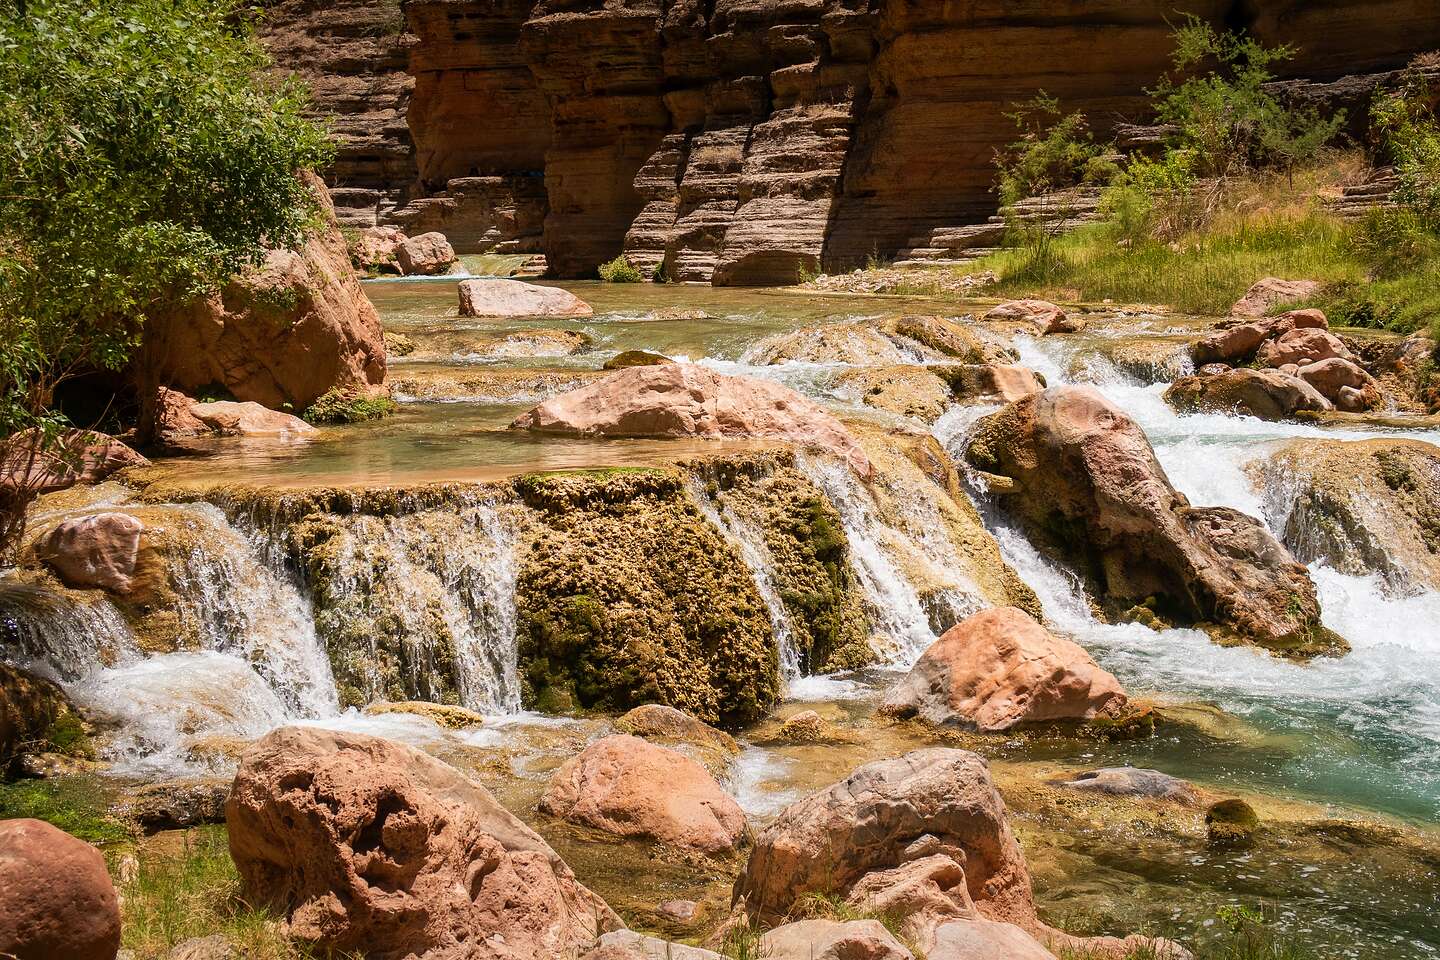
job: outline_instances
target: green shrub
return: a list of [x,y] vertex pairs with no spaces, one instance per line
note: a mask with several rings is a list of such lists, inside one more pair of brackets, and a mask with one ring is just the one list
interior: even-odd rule
[[384,418],[396,412],[398,406],[388,397],[352,393],[333,388],[315,401],[303,414],[303,419],[313,424],[348,424]]
[[1431,110],[1425,80],[1416,74],[1407,78],[1397,91],[1378,97],[1372,108],[1372,135],[1377,139],[1381,158],[1393,164],[1398,182],[1392,199],[1408,208],[1421,226],[1433,233],[1440,233],[1440,122]]
[[632,265],[622,253],[610,261],[600,265],[598,272],[600,279],[606,282],[617,283],[630,283],[643,282],[645,278],[638,268]]
[[1057,99],[1040,90],[1034,98],[1018,105],[1006,116],[1014,122],[1020,134],[1019,138],[998,154],[996,159],[997,173],[996,189],[1003,207],[1027,198],[1045,194],[1086,183],[1106,183],[1118,170],[1106,155],[1107,149],[1094,141],[1084,115],[1079,112],[1064,114]]

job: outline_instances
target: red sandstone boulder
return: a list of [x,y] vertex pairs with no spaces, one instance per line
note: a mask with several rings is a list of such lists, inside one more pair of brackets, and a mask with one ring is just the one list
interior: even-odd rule
[[1308,656],[1345,650],[1345,642],[1322,626],[1317,595],[1307,570],[1256,520],[1230,508],[1195,508],[1171,485],[1140,426],[1091,387],[1057,387],[1018,401],[979,423],[967,452],[974,466],[1014,481],[997,492],[1004,506],[1018,515],[1031,535],[1074,561],[1113,614],[1120,615],[1136,605],[1156,602],[1173,617],[1207,626],[1222,641],[1246,640],[1289,655]]
[[94,847],[45,822],[32,819],[0,820],[0,956],[22,960],[112,960],[119,950],[121,931],[117,898],[102,855]]
[[1301,411],[1327,411],[1333,409],[1331,402],[1305,380],[1279,370],[1258,370],[1247,368],[1228,369],[1202,373],[1177,380],[1162,394],[1167,403],[1184,413],[1204,411],[1248,415],[1268,420],[1286,419]]
[[772,960],[915,960],[914,954],[906,947],[877,920],[840,921],[824,919],[810,919],[779,926],[763,934],[756,955]]
[[198,402],[177,391],[162,388],[159,402],[158,433],[161,443],[171,444],[197,438],[243,436],[291,439],[308,437],[318,433],[317,429],[298,417],[251,402],[220,401]]
[[749,915],[765,920],[781,917],[806,893],[849,889],[867,875],[939,853],[964,864],[968,893],[981,915],[1028,924],[1035,922],[1029,875],[1019,848],[1005,818],[1005,809],[984,761],[973,753],[951,749],[928,749],[863,765],[844,780],[789,806],[756,837],[753,851],[735,886],[735,899],[743,898]]
[[1350,412],[1360,412],[1378,407],[1382,401],[1379,387],[1374,378],[1356,363],[1341,357],[1333,357],[1300,366],[1296,369],[1296,375],[1334,403],[1338,409]]
[[1202,339],[1192,346],[1191,353],[1196,364],[1203,365],[1218,362],[1232,362],[1241,360],[1253,354],[1269,336],[1269,329],[1265,324],[1257,322],[1240,324],[1217,332]]
[[330,952],[362,952],[373,960],[438,960],[462,955],[479,960],[530,960],[577,955],[592,945],[599,934],[622,925],[606,904],[578,882],[565,862],[536,834],[503,808],[483,786],[443,763],[403,744],[368,736],[289,726],[271,733],[245,751],[226,809],[231,851],[248,901],[273,907],[286,917],[288,934]]
[[678,363],[628,368],[571,391],[554,396],[514,421],[513,427],[541,432],[598,436],[744,438],[778,440],[823,450],[847,461],[862,478],[871,476],[872,466],[857,441],[837,419],[809,399],[784,386],[757,378],[726,376],[697,365]]
[[594,315],[591,306],[566,290],[506,279],[478,278],[461,281],[458,286],[460,315],[483,317],[588,317]]
[[936,927],[955,918],[979,919],[979,915],[969,894],[964,869],[954,856],[937,853],[906,862],[896,867],[867,874],[851,888],[845,902],[853,908],[885,916],[900,925],[900,933],[926,953],[934,946]]
[[886,695],[885,710],[900,715],[916,715],[934,723],[957,722],[973,725],[983,732],[1000,732],[1024,723],[1063,720],[1081,721],[1115,713],[1127,703],[1127,696],[1114,676],[1099,667],[1082,647],[1069,640],[1055,636],[1020,609],[1010,607],[989,609],[955,625],[926,650],[907,676]]
[[580,755],[569,760],[555,773],[539,805],[542,812],[620,835],[654,840],[677,847],[718,855],[734,850],[745,833],[745,814],[699,763],[674,751],[630,735],[614,735],[591,743]]
[[[982,920],[961,919],[945,923],[937,928],[932,946],[926,952],[926,960],[1024,960],[1055,960],[1055,956],[1030,934],[1015,924]],[[1078,955],[1093,956],[1081,940]]]
[[0,439],[0,496],[26,491],[36,495],[68,488],[78,483],[97,483],[125,468],[149,464],[147,459],[120,441],[105,434],[91,431],[67,430],[46,448],[41,432],[31,429]]
[[55,571],[67,586],[78,589],[106,589],[121,593],[129,592],[136,566],[144,523],[127,513],[106,512],[63,521],[41,538],[36,546],[37,556]]
[[1018,300],[999,304],[986,313],[985,318],[989,320],[1018,320],[1031,322],[1042,335],[1080,332],[1086,325],[1085,319],[1077,317],[1071,319],[1061,307],[1047,301],[1037,300]]
[[955,399],[970,403],[1008,403],[1044,389],[1045,383],[1037,373],[1026,367],[1015,365],[991,364],[969,364],[952,367],[933,368],[951,385]]
[[1256,354],[1258,361],[1265,366],[1276,367],[1291,363],[1304,365],[1336,357],[1352,360],[1353,356],[1340,339],[1327,331],[1314,328],[1295,328],[1281,334],[1276,338],[1261,345]]
[[455,252],[444,234],[437,232],[429,232],[400,240],[395,249],[395,259],[403,275],[440,275],[448,272],[457,259]]
[[1258,280],[1231,308],[1231,316],[1262,318],[1277,306],[1311,298],[1319,292],[1322,284],[1309,280],[1286,280],[1271,277]]
[[405,233],[396,227],[379,226],[362,229],[350,248],[351,260],[357,270],[368,274],[399,273],[400,267],[397,261],[397,249],[406,239]]

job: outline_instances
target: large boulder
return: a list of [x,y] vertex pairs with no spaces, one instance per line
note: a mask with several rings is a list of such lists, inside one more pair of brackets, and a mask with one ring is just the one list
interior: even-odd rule
[[379,317],[359,283],[325,188],[316,177],[309,178],[325,219],[298,249],[270,249],[262,263],[241,273],[216,294],[148,318],[145,327],[146,346],[141,355],[153,367],[145,376],[193,396],[221,387],[238,401],[253,401],[269,408],[304,410],[332,388],[355,394],[381,393],[386,374],[386,357]]
[[788,806],[755,839],[754,848],[733,892],[754,918],[771,919],[784,916],[798,899],[809,893],[845,894],[865,875],[941,853],[964,865],[968,893],[981,915],[1028,925],[1035,921],[1029,874],[1019,847],[1005,819],[1005,808],[982,758],[966,751],[936,747],[866,764],[838,783]]
[[402,240],[395,248],[395,259],[403,275],[436,275],[448,273],[457,258],[454,250],[444,234],[432,231]]
[[397,261],[398,247],[407,240],[404,231],[392,226],[378,226],[361,229],[349,246],[352,263],[358,271],[368,274],[399,273],[400,267]]
[[996,306],[985,314],[986,320],[1012,320],[1029,322],[1042,335],[1079,332],[1085,328],[1087,322],[1082,318],[1069,316],[1062,308],[1051,302],[1040,300],[1027,299],[1006,302]]
[[1380,389],[1375,379],[1355,362],[1338,356],[1299,366],[1294,374],[1309,384],[1344,412],[1360,412],[1378,407],[1382,401]]
[[975,615],[952,627],[923,654],[907,676],[888,693],[884,706],[888,713],[917,716],[934,723],[956,722],[973,726],[982,732],[1000,732],[1021,724],[1049,721],[1084,721],[1116,713],[1128,703],[1126,695],[1115,677],[1098,666],[1080,645],[1051,633],[1026,613],[1013,607],[997,607]]
[[539,804],[542,812],[622,836],[647,839],[709,854],[732,852],[745,834],[745,816],[733,799],[727,795],[701,765],[677,752],[624,733],[595,741],[557,770]]
[[289,935],[328,952],[362,952],[369,958],[430,960],[461,955],[489,960],[570,956],[587,949],[603,931],[622,926],[607,905],[577,881],[568,866],[540,837],[502,807],[485,788],[453,768],[406,745],[372,736],[287,726],[254,743],[243,756],[226,809],[231,851],[247,901],[282,913]]
[[1307,438],[1288,442],[1249,469],[1263,487],[1284,492],[1285,513],[1282,537],[1289,548],[1303,561],[1322,560],[1343,573],[1361,576],[1378,573],[1401,590],[1440,590],[1440,447],[1420,441],[1405,439],[1335,440]]
[[1307,330],[1324,331],[1328,329],[1328,320],[1322,311],[1315,309],[1301,309],[1287,312],[1278,316],[1252,320],[1246,323],[1238,323],[1210,335],[1192,345],[1191,354],[1196,364],[1202,365],[1214,362],[1240,362],[1248,359],[1267,342],[1285,335],[1294,330]]
[[955,400],[965,403],[1008,403],[1044,389],[1045,381],[1040,375],[1027,367],[1002,364],[966,364],[931,368],[949,383]]
[[1051,388],[1016,402],[981,422],[966,452],[976,468],[1005,478],[995,489],[1004,507],[1018,515],[1036,541],[1074,562],[1114,616],[1143,604],[1174,620],[1207,626],[1223,642],[1247,641],[1297,657],[1344,650],[1344,642],[1321,625],[1319,602],[1307,571],[1258,521],[1230,508],[1194,508],[1171,484],[1140,426],[1091,387]]
[[[935,932],[932,946],[926,952],[926,960],[1027,960],[1056,960],[1055,955],[1030,934],[1015,924],[983,920],[957,919],[939,926]],[[1106,955],[1091,952],[1082,940],[1075,953],[1066,952],[1066,956],[1100,957]],[[1132,954],[1128,951],[1120,956],[1148,957],[1151,953],[1142,948]]]
[[122,442],[105,434],[91,431],[66,430],[47,445],[40,431],[31,428],[0,439],[0,501],[9,496],[36,495],[57,491],[81,483],[97,483],[128,467],[147,465],[149,461]]
[[501,318],[520,317],[541,317],[564,318],[591,317],[594,309],[587,303],[564,289],[538,285],[516,280],[488,278],[462,280],[458,286],[460,316],[468,316]]
[[860,475],[868,478],[872,471],[868,458],[847,429],[833,416],[813,402],[781,384],[755,378],[723,375],[699,365],[681,363],[628,368],[547,400],[515,421],[513,427],[541,432],[592,436],[742,438],[777,440],[821,449],[846,461]]
[[92,846],[47,823],[32,819],[0,820],[0,955],[15,960],[113,960],[119,950],[121,933],[120,915],[116,893],[101,853]]
[[915,955],[878,921],[873,919],[842,921],[823,919],[809,919],[782,925],[768,931],[760,939],[756,955],[772,960],[915,960]]
[[1262,344],[1256,352],[1256,359],[1265,366],[1278,368],[1290,363],[1301,366],[1336,357],[1351,360],[1353,356],[1340,339],[1326,330],[1306,327],[1292,329]]
[[1278,306],[1308,299],[1319,293],[1321,286],[1320,282],[1309,280],[1285,280],[1268,276],[1256,282],[1231,308],[1231,316],[1257,318],[1264,317]]
[[136,569],[144,523],[132,515],[115,512],[103,512],[62,521],[38,540],[35,548],[37,556],[53,570],[67,586],[77,589],[106,589],[121,593],[129,592]]
[[1212,373],[1207,371],[1176,380],[1163,394],[1165,401],[1181,412],[1211,412],[1244,414],[1268,420],[1278,420],[1291,417],[1300,412],[1321,412],[1333,409],[1333,404],[1305,380],[1278,370],[1267,369],[1233,368]]
[[189,440],[219,437],[269,437],[288,439],[309,437],[318,433],[315,427],[296,416],[266,407],[256,402],[217,401],[199,402],[175,390],[161,389],[158,405],[157,432],[161,443],[181,447]]

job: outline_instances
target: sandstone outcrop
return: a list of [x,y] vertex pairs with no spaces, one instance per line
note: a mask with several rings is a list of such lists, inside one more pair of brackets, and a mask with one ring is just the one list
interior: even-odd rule
[[1333,404],[1309,383],[1299,377],[1274,369],[1227,368],[1214,373],[1206,371],[1178,379],[1162,394],[1167,403],[1183,412],[1209,412],[1245,414],[1268,420],[1282,420],[1301,412],[1321,412],[1333,409]]
[[1258,281],[1249,288],[1244,296],[1233,305],[1230,312],[1232,316],[1256,318],[1264,317],[1276,307],[1310,298],[1319,293],[1322,284],[1311,280],[1286,280],[1268,276]]
[[470,956],[498,960],[569,955],[587,949],[600,934],[622,924],[603,902],[578,882],[561,858],[537,835],[507,811],[481,785],[447,765],[405,745],[373,737],[290,726],[271,733],[246,750],[226,809],[231,851],[247,899],[282,911],[291,936],[325,950],[360,950],[375,958]]
[[1307,438],[1289,442],[1250,468],[1261,485],[1278,493],[1279,501],[1285,508],[1283,540],[1301,561],[1323,560],[1341,572],[1356,575],[1379,573],[1401,589],[1440,589],[1440,447],[1409,439],[1333,440]]
[[1306,571],[1259,521],[1229,508],[1195,508],[1172,487],[1139,425],[1090,387],[1061,387],[1024,398],[981,422],[967,453],[978,468],[1013,480],[1013,486],[998,491],[1002,504],[1017,514],[1038,541],[1077,563],[1097,594],[1117,613],[1148,600],[1163,614],[1186,622],[1215,625],[1216,638],[1245,640],[1288,655],[1307,656],[1344,650],[1344,642],[1321,625],[1315,588]]
[[304,410],[332,388],[363,395],[382,392],[387,368],[382,332],[376,310],[362,290],[324,189],[311,177],[326,222],[310,234],[298,250],[271,249],[261,265],[244,271],[215,295],[148,317],[139,362],[146,368],[141,377],[192,395],[223,390],[239,402],[251,401],[273,409]]
[[560,318],[593,316],[593,310],[590,305],[567,291],[557,287],[546,287],[515,280],[482,278],[465,280],[458,285],[460,315],[482,317],[553,317]]
[[100,851],[48,823],[33,819],[0,820],[0,954],[18,960],[113,960],[119,950],[121,933],[120,914],[116,893]]
[[1128,700],[1117,679],[1097,665],[1079,644],[1052,634],[1024,612],[1009,606],[984,611],[952,627],[923,654],[908,675],[886,695],[884,710],[901,715],[915,715],[934,723],[959,722],[985,732],[1000,732],[1022,724],[1049,721],[1083,721],[1118,712]]
[[581,436],[743,438],[776,440],[819,449],[846,461],[862,478],[871,475],[871,463],[846,427],[812,401],[779,384],[755,378],[722,375],[701,366],[680,363],[627,368],[581,388],[551,398],[516,420],[512,426],[544,433],[577,434]]
[[443,233],[430,231],[406,238],[397,245],[395,251],[395,260],[403,275],[436,275],[448,273],[457,259],[451,244]]
[[1019,847],[1005,819],[1005,809],[982,758],[964,751],[936,747],[866,764],[839,783],[792,804],[756,836],[752,853],[734,888],[751,915],[763,919],[783,916],[805,893],[847,891],[864,876],[939,852],[963,863],[968,892],[978,911],[987,917],[1027,924],[1035,923],[1029,876]]
[[733,851],[745,833],[745,816],[733,799],[726,794],[702,766],[679,753],[630,735],[615,735],[590,743],[582,753],[559,767],[539,804],[542,812],[622,836],[652,840],[676,847],[716,855]]
[[105,512],[62,521],[42,537],[35,546],[37,556],[53,570],[67,586],[78,589],[107,589],[122,593],[129,592],[136,567],[144,524],[135,517],[125,513]]

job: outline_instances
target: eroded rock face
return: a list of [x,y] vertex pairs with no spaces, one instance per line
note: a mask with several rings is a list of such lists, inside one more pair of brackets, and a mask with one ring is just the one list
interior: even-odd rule
[[193,395],[220,386],[238,401],[252,401],[275,410],[286,406],[302,411],[331,389],[360,394],[381,393],[387,370],[383,337],[377,313],[360,286],[325,190],[312,176],[311,184],[320,199],[324,224],[309,235],[299,250],[269,250],[262,264],[240,274],[217,295],[147,318],[143,353],[157,382]]
[[1302,366],[1333,358],[1353,359],[1352,355],[1339,338],[1322,329],[1312,328],[1294,328],[1261,345],[1257,352],[1257,359],[1266,366],[1278,368],[1286,364]]
[[226,810],[232,855],[249,901],[273,906],[285,915],[290,935],[329,950],[359,950],[378,958],[469,956],[505,960],[571,955],[589,947],[598,935],[621,924],[606,905],[577,881],[568,867],[542,839],[507,811],[482,786],[447,765],[403,744],[362,735],[291,727],[272,732],[245,752]]
[[122,593],[129,592],[136,566],[144,524],[137,518],[124,513],[107,512],[63,521],[47,533],[36,545],[37,555],[56,572],[67,586],[78,589],[107,589]]
[[701,765],[681,754],[633,736],[617,735],[592,742],[580,755],[568,761],[556,772],[539,804],[542,812],[623,836],[654,840],[671,846],[713,854],[729,853],[738,845],[745,831],[745,816],[733,799],[727,795]]
[[121,936],[120,915],[116,894],[102,855],[96,848],[47,823],[32,819],[0,820],[0,954],[22,960],[113,960],[118,951]]
[[902,346],[874,325],[858,324],[828,324],[798,330],[765,338],[747,350],[745,356],[746,362],[757,365],[773,365],[791,362],[852,364],[859,366],[876,366],[901,364],[920,358],[916,353],[907,353]]
[[1343,411],[1360,412],[1378,407],[1383,401],[1378,383],[1370,374],[1350,359],[1337,356],[1298,366],[1294,374],[1309,384]]
[[1251,286],[1244,296],[1231,307],[1231,316],[1263,318],[1278,306],[1307,299],[1319,293],[1322,284],[1311,280],[1286,280],[1267,276]]
[[548,287],[507,279],[478,278],[461,281],[459,285],[459,308],[461,316],[496,317],[588,317],[593,315],[593,309],[581,299],[558,287]]
[[43,448],[43,437],[37,430],[25,430],[0,440],[0,497],[26,492],[36,495],[62,490],[80,483],[97,483],[128,467],[146,465],[150,462],[122,442],[105,434],[92,431],[68,430],[62,433],[50,447]]
[[579,389],[552,398],[516,420],[513,427],[541,432],[596,436],[738,438],[773,439],[818,448],[845,460],[861,476],[871,475],[870,461],[844,426],[814,402],[779,384],[755,378],[727,376],[696,365],[678,363],[627,368]]
[[1002,732],[1020,724],[1059,720],[1082,721],[1119,711],[1128,699],[1116,678],[1098,666],[1078,644],[1050,633],[1026,613],[1012,607],[999,607],[979,613],[953,627],[924,653],[908,675],[886,697],[884,708],[891,713],[919,716],[934,723],[956,722],[971,725],[984,732]]
[[863,876],[937,853],[947,853],[963,864],[969,895],[982,915],[1023,923],[1034,923],[1029,874],[1018,846],[1005,819],[1004,807],[982,758],[966,751],[936,748],[865,764],[841,782],[789,806],[756,837],[754,849],[734,888],[737,900],[743,897],[749,914],[763,918],[781,917],[805,893],[847,891]]
[[1016,300],[999,304],[984,315],[987,320],[1014,320],[1028,322],[1042,335],[1080,332],[1086,325],[1083,318],[1069,316],[1066,311],[1051,302],[1040,300]]
[[867,874],[852,887],[845,902],[853,908],[880,914],[900,923],[902,933],[928,954],[934,945],[936,928],[947,921],[960,917],[978,920],[979,916],[968,890],[963,866],[951,855],[939,853],[908,861],[896,867]]
[[1204,411],[1245,414],[1268,420],[1286,419],[1300,412],[1321,412],[1334,409],[1333,404],[1309,383],[1297,376],[1273,369],[1228,368],[1214,372],[1203,372],[1177,380],[1163,394],[1165,401],[1182,412]]
[[1306,571],[1258,521],[1229,508],[1194,508],[1169,482],[1140,426],[1091,387],[1060,387],[1020,400],[982,422],[967,452],[976,467],[1014,480],[1012,488],[998,492],[1004,505],[1019,515],[1034,538],[1079,564],[1095,589],[1117,613],[1153,597],[1161,613],[1188,622],[1218,624],[1221,632],[1277,651],[1302,656],[1344,649],[1344,643],[1321,625],[1315,588]]

